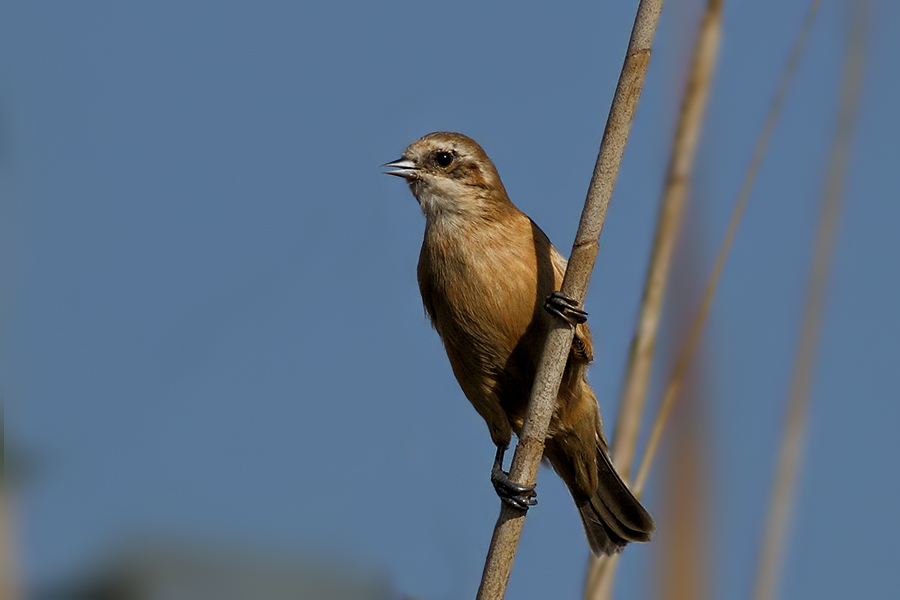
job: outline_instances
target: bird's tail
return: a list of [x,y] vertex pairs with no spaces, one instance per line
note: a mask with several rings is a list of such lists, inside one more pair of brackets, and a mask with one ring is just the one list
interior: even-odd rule
[[615,469],[607,453],[602,449],[598,449],[599,486],[594,495],[578,507],[591,550],[596,555],[605,554],[610,555],[618,553],[630,542],[648,542],[656,526],[650,515],[628,488]]

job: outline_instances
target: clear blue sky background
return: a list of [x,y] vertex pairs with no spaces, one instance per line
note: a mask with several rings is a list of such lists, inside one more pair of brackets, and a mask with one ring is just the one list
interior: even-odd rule
[[[158,2],[6,2],[0,17],[0,232],[3,274],[2,379],[7,444],[34,465],[18,495],[20,559],[26,585],[74,572],[122,540],[155,532],[325,554],[384,571],[398,590],[432,600],[473,597],[499,505],[488,478],[493,451],[486,429],[458,389],[437,336],[424,317],[414,276],[424,221],[405,184],[379,170],[416,138],[434,130],[458,130],[478,139],[495,162],[514,201],[537,221],[565,254],[570,248],[637,2],[545,3]],[[816,376],[804,464],[781,589],[787,598],[886,597],[900,590],[900,479],[897,470],[900,373],[898,119],[899,4],[876,0],[865,85]],[[812,39],[740,230],[714,309],[707,342],[716,597],[748,597],[786,396],[827,149],[833,127],[847,3],[824,0]],[[612,424],[699,1],[666,2],[643,96],[612,202],[586,306],[600,351],[590,375],[608,423]],[[734,202],[766,109],[808,2],[726,0],[723,52],[699,156],[694,217],[706,274]],[[510,598],[574,598],[579,594],[587,549],[574,506],[555,475],[539,474],[540,507],[530,513],[510,585]],[[650,593],[653,547],[629,547],[618,582],[623,598]],[[656,514],[665,501],[656,484],[647,501]]]

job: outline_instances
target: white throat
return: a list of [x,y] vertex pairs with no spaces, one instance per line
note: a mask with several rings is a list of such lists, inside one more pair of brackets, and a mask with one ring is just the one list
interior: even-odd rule
[[458,227],[471,220],[478,211],[470,199],[462,200],[469,191],[463,184],[453,181],[444,182],[441,190],[434,190],[431,186],[425,185],[416,186],[414,193],[429,226],[439,224],[446,226]]

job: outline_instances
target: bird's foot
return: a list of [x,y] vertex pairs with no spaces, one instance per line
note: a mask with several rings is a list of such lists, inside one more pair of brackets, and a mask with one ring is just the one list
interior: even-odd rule
[[516,483],[510,480],[509,474],[502,469],[502,462],[506,447],[498,447],[497,453],[491,473],[491,481],[497,494],[503,502],[513,507],[523,511],[527,511],[529,507],[537,505],[536,493],[534,485],[525,485]]
[[559,291],[555,291],[544,301],[544,309],[550,313],[561,318],[574,327],[575,325],[586,322],[587,318],[587,313],[579,308],[577,304]]

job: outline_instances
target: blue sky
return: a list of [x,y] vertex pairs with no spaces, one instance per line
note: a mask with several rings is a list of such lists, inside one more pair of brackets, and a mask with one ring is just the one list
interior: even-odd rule
[[[569,253],[637,3],[418,3],[162,2],[7,2],[0,20],[0,178],[3,287],[2,386],[7,444],[35,465],[17,495],[21,568],[26,585],[75,571],[123,540],[155,533],[315,552],[384,572],[399,591],[433,600],[474,596],[499,504],[488,480],[493,448],[485,427],[459,390],[437,337],[424,317],[414,275],[424,221],[406,186],[379,169],[419,136],[434,130],[458,130],[478,140],[495,162],[512,199]],[[900,5],[874,1],[866,77],[816,374],[802,474],[781,587],[784,597],[882,597],[900,588],[895,560],[900,552],[900,480],[896,476],[900,318],[897,151],[900,84],[896,75]],[[748,596],[791,369],[827,149],[834,123],[847,2],[825,1],[726,269],[706,340],[716,597]],[[586,304],[599,351],[590,376],[607,423],[612,424],[692,36],[701,2],[666,2],[641,103],[611,206]],[[698,160],[692,211],[701,272],[708,273],[782,66],[808,3],[726,1],[722,53]],[[510,598],[576,597],[588,553],[574,506],[554,474],[539,473],[540,506],[530,513],[510,584]],[[624,597],[649,594],[654,548],[629,547],[617,582]],[[666,500],[652,484],[647,506],[656,513]]]

